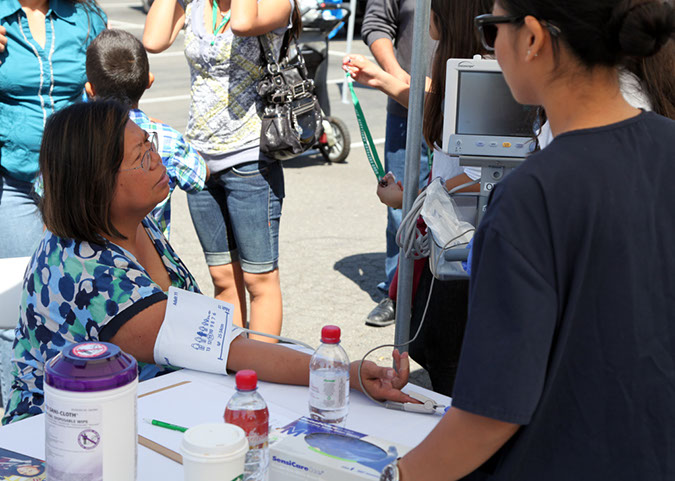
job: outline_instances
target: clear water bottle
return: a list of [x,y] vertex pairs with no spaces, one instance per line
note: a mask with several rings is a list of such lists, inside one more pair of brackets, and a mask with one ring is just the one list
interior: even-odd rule
[[269,414],[267,406],[264,400],[257,390],[257,373],[252,370],[242,370],[237,373],[235,378],[237,391],[231,398],[227,404],[224,415],[225,422],[239,426],[245,431],[249,444],[249,450],[246,455],[244,474],[244,481],[267,481],[269,464],[268,432],[269,428]]
[[322,327],[321,336],[321,344],[310,359],[309,404],[310,417],[323,422],[344,425],[349,410],[349,360],[347,354],[340,344],[340,327],[331,325]]

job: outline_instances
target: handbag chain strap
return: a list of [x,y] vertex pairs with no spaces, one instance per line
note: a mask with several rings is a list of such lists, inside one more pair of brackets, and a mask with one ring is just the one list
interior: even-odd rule
[[278,61],[273,46],[269,38],[266,34],[260,35],[258,37],[267,66],[267,72],[272,75],[279,73],[283,67],[287,66],[290,62],[288,54],[291,38],[295,45],[297,54],[296,66],[305,81],[309,80],[307,69],[296,38],[290,36],[290,32],[286,30]]

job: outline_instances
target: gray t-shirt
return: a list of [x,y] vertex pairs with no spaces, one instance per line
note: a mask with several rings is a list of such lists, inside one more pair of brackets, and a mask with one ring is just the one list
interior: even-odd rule
[[[387,38],[391,40],[395,48],[396,57],[400,65],[406,72],[410,73],[413,38],[413,24],[415,0],[368,0],[361,32],[364,42],[370,47],[372,43],[381,38]],[[402,117],[407,117],[407,109],[392,99],[388,99],[387,112]],[[429,53],[435,51],[437,42],[429,41]],[[434,55],[429,55],[430,61]]]

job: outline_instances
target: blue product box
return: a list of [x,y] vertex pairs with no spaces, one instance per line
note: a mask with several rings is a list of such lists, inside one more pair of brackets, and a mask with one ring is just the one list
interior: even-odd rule
[[310,480],[333,481],[347,481],[378,480],[382,469],[389,463],[408,452],[410,448],[402,445],[337,426],[322,423],[306,417],[302,417],[282,428],[278,434],[278,440],[270,445],[270,479],[277,481],[301,481]]

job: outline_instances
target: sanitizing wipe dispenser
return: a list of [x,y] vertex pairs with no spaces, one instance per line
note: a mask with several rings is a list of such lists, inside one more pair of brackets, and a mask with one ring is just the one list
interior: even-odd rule
[[46,364],[45,383],[45,427],[47,478],[51,481],[134,481],[136,477],[137,453],[137,425],[136,402],[138,380],[136,360],[115,345],[101,342],[86,342],[70,346]]

